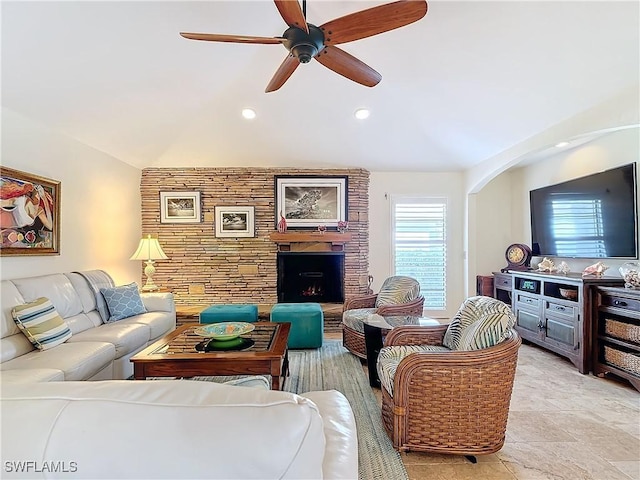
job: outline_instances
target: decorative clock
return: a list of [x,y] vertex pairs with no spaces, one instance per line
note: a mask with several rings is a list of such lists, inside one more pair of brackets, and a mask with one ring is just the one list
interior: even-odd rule
[[508,265],[500,271],[505,272],[511,270],[523,271],[529,269],[532,256],[532,252],[531,248],[524,244],[516,243],[517,244],[512,244],[506,249],[505,256]]

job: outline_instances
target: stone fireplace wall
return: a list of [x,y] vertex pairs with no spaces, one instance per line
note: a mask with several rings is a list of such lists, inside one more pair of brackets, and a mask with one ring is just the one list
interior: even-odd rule
[[[348,211],[349,229],[352,239],[345,246],[345,296],[367,293],[368,285],[369,224],[368,215],[369,171],[361,169],[317,169],[235,168],[148,168],[143,170],[141,178],[142,234],[156,235],[169,259],[156,262],[155,284],[173,291],[177,305],[188,305],[222,303],[251,303],[268,304],[277,303],[277,245],[268,236],[276,230],[275,223],[274,175],[348,175]],[[191,224],[160,223],[160,191],[199,191],[201,195],[202,222]],[[256,238],[216,238],[214,226],[214,206],[255,206]]]

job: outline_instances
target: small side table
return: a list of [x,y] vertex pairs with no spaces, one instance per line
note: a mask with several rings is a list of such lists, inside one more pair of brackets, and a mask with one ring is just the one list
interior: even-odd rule
[[404,316],[383,317],[379,315],[373,314],[363,321],[364,329],[365,345],[367,357],[367,364],[370,386],[380,389],[381,385],[376,366],[378,355],[384,344],[384,338],[389,331],[398,326],[410,325],[427,326],[436,326],[441,324],[437,320],[426,317]]

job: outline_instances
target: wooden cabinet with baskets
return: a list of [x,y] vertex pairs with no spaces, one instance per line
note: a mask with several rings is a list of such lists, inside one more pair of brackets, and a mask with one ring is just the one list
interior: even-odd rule
[[512,272],[512,308],[516,316],[516,329],[522,338],[552,351],[569,359],[581,373],[589,373],[591,364],[591,324],[592,298],[591,285],[621,285],[622,279],[613,277],[583,277],[578,273],[571,273],[564,275],[531,271],[531,272]]
[[636,389],[640,390],[640,290],[621,288],[598,287],[596,291],[596,302],[594,312],[592,361],[594,374],[600,376],[613,374],[629,381]]

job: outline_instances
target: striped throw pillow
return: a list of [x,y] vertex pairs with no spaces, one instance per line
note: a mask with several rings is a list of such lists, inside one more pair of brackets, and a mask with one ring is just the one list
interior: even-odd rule
[[389,305],[397,305],[410,302],[416,299],[420,294],[420,284],[416,279],[404,276],[394,276],[386,279],[378,293],[375,305],[377,307]]
[[466,299],[450,323],[443,340],[443,345],[453,350],[460,351],[472,351],[491,347],[505,340],[509,335],[515,324],[515,317],[510,307],[498,300],[484,296],[475,296]]
[[50,300],[44,297],[41,297],[31,302],[17,306],[12,309],[12,315],[16,324],[34,346],[40,350],[46,350],[54,347],[62,343],[71,338],[72,333],[68,325],[58,313]]

